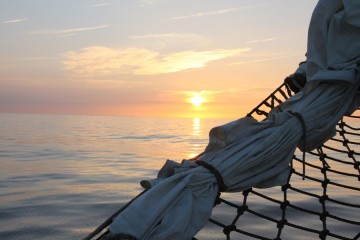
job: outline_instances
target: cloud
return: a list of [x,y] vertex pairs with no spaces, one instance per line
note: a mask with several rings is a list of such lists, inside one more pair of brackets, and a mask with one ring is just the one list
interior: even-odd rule
[[91,8],[102,7],[111,5],[111,3],[106,2],[108,3],[103,3],[90,5],[87,7]]
[[146,39],[144,40],[153,39],[166,39],[183,38],[198,38],[202,36],[195,34],[186,34],[170,33],[166,33],[164,34],[158,34],[140,35],[133,35],[129,37],[132,39]]
[[16,61],[45,61],[54,59],[55,58],[47,57],[24,57],[22,58],[17,58]]
[[172,96],[182,96],[179,98],[188,100],[186,101],[188,102],[192,102],[193,97],[197,97],[200,98],[203,103],[207,102],[210,103],[218,103],[222,101],[220,100],[223,100],[236,97],[237,98],[240,91],[241,90],[235,89],[226,89],[222,90],[208,90],[192,91],[194,90],[188,91],[168,91],[163,93],[161,97]]
[[284,54],[286,55],[274,56],[266,57],[243,61],[235,62],[229,65],[237,65],[251,63],[256,63],[263,62],[274,61],[289,58],[294,57],[299,55],[296,54]]
[[24,19],[16,19],[5,21],[2,23],[7,24],[16,23],[28,21],[30,19],[26,18],[22,18]]
[[231,12],[239,11],[241,9],[237,8],[233,8],[231,9],[226,9],[214,11],[208,12],[200,12],[195,14],[182,16],[170,18],[170,20],[178,20],[192,18],[202,17],[207,16],[216,15],[225,14]]
[[195,95],[193,94],[198,94],[205,98],[214,98],[220,95],[229,94],[235,94],[239,92],[239,90],[237,89],[227,89],[225,90],[210,90],[192,91],[175,91],[171,92],[174,93],[184,95],[189,97]]
[[129,38],[135,42],[152,49],[161,49],[174,47],[178,48],[180,47],[184,47],[188,48],[189,46],[194,47],[194,45],[198,47],[210,46],[211,40],[204,36],[197,34],[189,34],[167,33],[163,33],[161,34],[135,35],[129,36]]
[[0,62],[3,63],[16,63],[20,61],[38,61],[54,59],[55,58],[45,57],[20,57],[16,58],[11,58],[1,59],[0,57]]
[[185,70],[205,67],[209,62],[235,56],[250,50],[249,48],[241,49],[220,49],[205,51],[186,51],[163,54],[143,48],[126,48],[116,49],[100,46],[93,46],[77,51],[73,51],[65,53],[63,63],[66,69],[70,70],[81,76],[115,75],[120,74],[150,75],[177,72]]
[[66,35],[73,34],[79,32],[95,30],[100,29],[108,28],[110,26],[106,25],[97,25],[99,26],[87,27],[76,28],[64,29],[42,29],[30,31],[28,34],[33,35]]
[[179,20],[193,18],[203,17],[215,15],[220,15],[229,13],[234,12],[240,11],[253,9],[266,6],[268,4],[261,4],[257,5],[252,5],[244,7],[238,8],[234,8],[224,9],[213,11],[205,12],[201,12],[194,14],[181,16],[170,18],[170,20]]
[[262,39],[255,40],[248,42],[249,44],[258,43],[267,42],[272,41],[278,39],[275,37],[272,38]]
[[150,5],[158,4],[162,2],[167,1],[168,0],[141,0],[139,1],[140,5],[140,6],[144,7]]

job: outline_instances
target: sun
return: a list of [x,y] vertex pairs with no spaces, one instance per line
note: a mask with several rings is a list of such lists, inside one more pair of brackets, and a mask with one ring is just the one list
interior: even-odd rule
[[193,106],[199,107],[200,106],[205,102],[205,99],[198,93],[194,93],[194,96],[189,99],[189,102],[193,104]]

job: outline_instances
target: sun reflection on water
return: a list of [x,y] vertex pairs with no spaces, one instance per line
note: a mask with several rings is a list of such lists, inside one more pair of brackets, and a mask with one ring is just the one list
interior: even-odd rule
[[195,136],[199,136],[200,134],[200,130],[201,122],[200,118],[193,118],[193,134],[191,135]]
[[202,135],[201,126],[201,119],[197,117],[194,117],[192,121],[192,130],[191,135],[192,137],[191,142],[192,142],[190,147],[188,148],[189,152],[187,155],[188,159],[194,158],[195,157],[200,154],[203,150],[204,144],[202,143],[204,136]]

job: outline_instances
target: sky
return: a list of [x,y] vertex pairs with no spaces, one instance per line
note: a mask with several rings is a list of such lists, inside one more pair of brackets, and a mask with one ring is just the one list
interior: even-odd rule
[[312,0],[126,0],[0,0],[0,112],[13,113],[68,114],[206,118],[241,118],[283,82],[284,78],[295,71],[299,62],[305,60],[307,31],[311,15],[317,1]]

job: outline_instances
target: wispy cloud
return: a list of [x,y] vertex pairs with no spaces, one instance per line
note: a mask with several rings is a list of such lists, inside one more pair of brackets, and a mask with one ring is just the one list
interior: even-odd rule
[[220,15],[229,13],[253,9],[266,6],[268,4],[260,4],[258,5],[252,5],[244,7],[238,8],[232,8],[217,10],[215,11],[201,12],[193,14],[181,16],[170,18],[170,20],[179,20],[193,18],[203,17],[215,15]]
[[112,4],[108,2],[106,3],[102,3],[90,5],[87,7],[92,8],[103,7],[111,5]]
[[261,39],[255,40],[248,42],[248,44],[259,43],[273,41],[277,39],[278,38],[275,37],[271,38]]
[[133,42],[139,43],[143,46],[147,46],[152,49],[156,48],[157,49],[161,49],[175,47],[187,47],[187,49],[190,47],[194,48],[194,47],[205,47],[211,44],[211,40],[204,36],[197,34],[190,34],[168,33],[162,33],[160,34],[136,35],[129,36],[129,38],[133,40]]
[[241,61],[232,63],[229,65],[238,65],[242,64],[253,63],[266,62],[279,60],[294,57],[299,55],[296,54],[286,54],[278,56],[273,56],[260,58],[249,60]]
[[195,91],[191,90],[185,91],[167,91],[162,93],[162,98],[173,96],[179,96],[176,98],[185,99],[190,103],[193,103],[193,99],[195,98],[199,98],[202,103],[212,103],[216,102],[219,103],[220,99],[227,99],[236,97],[237,98],[240,91],[237,89],[225,89],[221,90],[205,90]]
[[20,58],[17,60],[22,61],[40,61],[53,59],[55,58],[45,57],[23,57],[25,58]]
[[5,24],[17,23],[24,22],[30,20],[27,18],[23,18],[21,19],[17,19],[9,20],[2,22]]
[[63,29],[43,29],[35,30],[28,32],[28,34],[33,35],[63,35],[74,34],[79,32],[96,30],[101,29],[107,28],[110,26],[106,25],[98,25],[100,26],[86,27],[77,28]]
[[239,90],[237,89],[227,89],[223,90],[209,90],[191,91],[171,91],[171,93],[179,94],[184,95],[190,97],[194,95],[195,94],[201,95],[203,97],[207,99],[215,98],[220,95],[229,94],[234,94],[239,92]]
[[215,15],[226,14],[226,13],[239,11],[239,8],[233,8],[231,9],[226,9],[214,11],[206,12],[200,12],[195,14],[189,15],[180,16],[176,17],[170,18],[170,20],[177,20],[193,18],[208,16]]
[[17,57],[15,58],[11,58],[1,59],[0,57],[0,62],[5,63],[15,63],[33,61],[43,61],[54,60],[58,58],[52,57]]
[[140,6],[145,7],[145,6],[157,4],[168,0],[140,0],[139,2]]
[[149,75],[178,72],[185,70],[205,67],[209,62],[235,56],[250,50],[249,48],[241,49],[218,49],[206,51],[186,51],[163,54],[143,48],[132,48],[116,49],[100,46],[92,46],[76,52],[74,51],[65,53],[63,63],[66,69],[68,69],[79,75],[88,76],[126,74],[145,75]]
[[135,39],[151,39],[168,38],[186,38],[191,37],[189,38],[197,37],[200,35],[192,34],[187,34],[169,33],[165,33],[163,34],[157,34],[139,35],[131,35],[130,38]]

